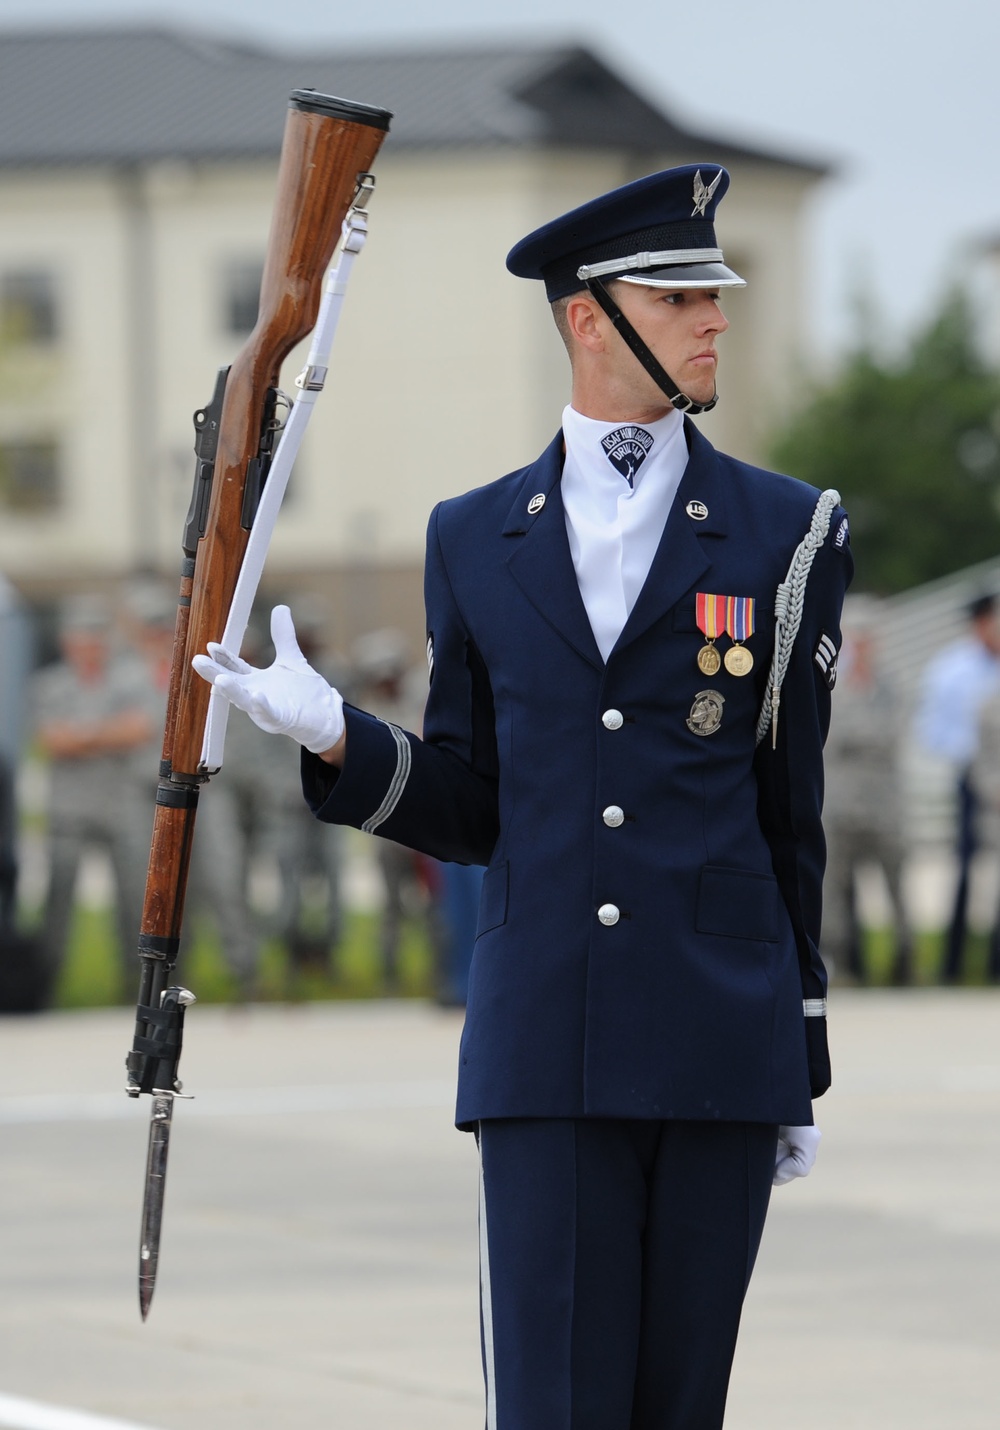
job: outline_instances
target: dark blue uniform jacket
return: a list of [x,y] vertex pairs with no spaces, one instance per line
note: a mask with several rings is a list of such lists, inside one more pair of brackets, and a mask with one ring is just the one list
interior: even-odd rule
[[[782,693],[777,751],[754,737],[772,652],[775,591],[811,521],[817,490],[719,454],[688,422],[689,461],[647,580],[607,664],[597,650],[572,564],[560,495],[561,433],[533,465],[435,508],[429,527],[425,590],[432,668],[423,739],[348,707],[348,755],[341,773],[304,754],[305,795],[320,819],[362,827],[445,860],[487,864],[460,1059],[457,1121],[465,1127],[482,1118],[582,1116],[741,1120],[802,1125],[812,1122],[811,1101],[829,1085],[824,1016],[826,980],[818,949],[824,857],[821,753],[830,714],[830,650],[840,645],[839,614],[852,567],[844,515],[838,508],[809,578],[802,623]],[[698,591],[757,598],[752,674],[704,676],[695,662],[704,640],[695,623]],[[721,724],[700,736],[686,724],[696,696],[707,688],[723,698]],[[625,814],[615,828],[603,815],[612,805]],[[619,912],[610,926],[597,915],[608,904]],[[692,501],[708,510],[700,521],[687,512]]]

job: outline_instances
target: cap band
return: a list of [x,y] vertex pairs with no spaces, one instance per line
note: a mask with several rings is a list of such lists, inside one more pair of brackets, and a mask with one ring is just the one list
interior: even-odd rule
[[723,251],[718,248],[697,248],[645,252],[593,264],[583,264],[577,270],[577,277],[584,281],[596,277],[636,270],[651,269],[671,265],[718,262],[723,262]]

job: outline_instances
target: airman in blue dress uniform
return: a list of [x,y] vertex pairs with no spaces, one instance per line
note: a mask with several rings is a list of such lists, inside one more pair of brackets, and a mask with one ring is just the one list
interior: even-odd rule
[[721,289],[742,284],[717,247],[713,219],[730,177],[705,163],[652,174],[555,220],[517,244],[507,259],[512,274],[542,281],[573,365],[572,399],[559,433],[533,464],[436,508],[429,524],[425,585],[430,683],[422,738],[348,706],[300,658],[287,608],[274,612],[276,665],[257,672],[217,646],[195,664],[266,727],[302,742],[304,794],[319,818],[358,827],[448,860],[486,865],[459,1070],[457,1123],[477,1133],[481,1158],[482,1325],[488,1425],[493,1430],[716,1430],[722,1423],[738,1322],[773,1183],[807,1171],[816,1150],[811,1101],[829,1087],[824,970],[818,949],[823,868],[822,755],[851,561],[846,519],[835,497],[715,452],[689,418],[714,405]]

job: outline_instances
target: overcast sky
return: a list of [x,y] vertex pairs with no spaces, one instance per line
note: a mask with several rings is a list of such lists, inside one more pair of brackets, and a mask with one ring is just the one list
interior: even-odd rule
[[[295,48],[449,43],[488,38],[587,41],[628,80],[685,124],[832,163],[836,170],[813,201],[809,234],[810,308],[820,351],[834,351],[849,332],[850,297],[863,273],[879,304],[888,341],[903,336],[940,302],[952,274],[973,273],[985,304],[997,301],[975,256],[983,241],[1000,239],[1000,106],[996,71],[1000,46],[1000,4],[995,0],[839,0],[834,6],[803,0],[714,0],[711,6],[681,5],[662,0],[506,0],[368,0],[357,6],[338,0],[301,0],[279,5],[272,0],[0,0],[0,26],[141,22],[207,28],[230,37]],[[352,96],[377,103],[379,96]]]

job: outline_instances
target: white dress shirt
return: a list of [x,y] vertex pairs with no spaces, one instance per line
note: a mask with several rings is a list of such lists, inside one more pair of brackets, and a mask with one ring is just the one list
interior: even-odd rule
[[566,451],[561,487],[570,549],[584,604],[602,657],[606,660],[617,641],[647,577],[688,458],[681,414],[675,409],[653,423],[610,423],[589,418],[567,405],[562,417]]

